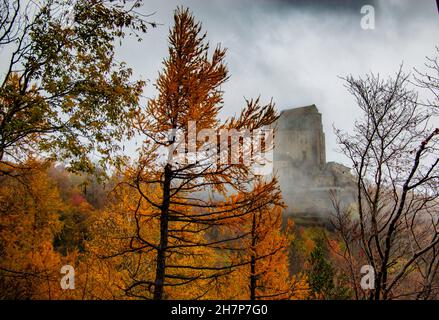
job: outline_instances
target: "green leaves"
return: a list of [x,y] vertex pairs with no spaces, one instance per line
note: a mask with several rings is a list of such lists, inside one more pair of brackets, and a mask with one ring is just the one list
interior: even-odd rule
[[23,146],[32,144],[34,151],[43,151],[60,160],[68,160],[72,168],[90,169],[91,153],[95,154],[95,161],[103,159],[109,160],[119,148],[118,143],[129,135],[132,127],[132,117],[144,85],[144,81],[131,81],[132,70],[123,63],[117,64],[114,59],[115,39],[124,37],[126,29],[137,37],[146,31],[149,24],[124,1],[83,0],[65,1],[48,0],[40,7],[35,7],[35,15],[24,11],[23,18],[28,24],[17,25],[21,32],[23,43],[17,47],[10,66],[10,70],[0,88],[0,139],[0,154],[8,153],[12,156],[16,152],[28,153],[28,148]]
[[334,272],[329,260],[326,259],[325,255],[326,247],[323,239],[319,237],[316,241],[314,249],[311,253],[308,262],[310,266],[308,273],[308,277],[310,288],[317,296],[324,295],[322,296],[328,298],[334,288],[334,281],[333,283]]

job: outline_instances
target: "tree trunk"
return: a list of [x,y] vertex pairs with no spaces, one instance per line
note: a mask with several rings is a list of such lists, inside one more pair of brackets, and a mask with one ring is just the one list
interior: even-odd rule
[[252,239],[252,249],[250,267],[251,268],[250,273],[250,300],[256,300],[256,281],[257,283],[256,274],[256,259],[255,255],[256,239],[256,219],[255,214],[253,214],[252,221],[252,229],[251,233]]
[[154,289],[154,300],[162,300],[164,293],[164,286],[166,263],[166,254],[168,243],[168,231],[169,215],[170,193],[171,178],[172,174],[171,168],[168,163],[165,167],[164,177],[163,192],[163,197],[160,220],[160,242],[159,247],[157,251],[156,272],[155,282]]

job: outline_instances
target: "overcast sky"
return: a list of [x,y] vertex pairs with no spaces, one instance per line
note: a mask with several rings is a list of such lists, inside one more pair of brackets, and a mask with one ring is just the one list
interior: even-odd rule
[[[439,45],[439,16],[435,0],[351,0],[325,1],[297,0],[293,1],[285,0],[179,0],[146,0],[142,12],[155,13],[150,19],[161,24],[146,35],[142,43],[124,42],[119,54],[135,69],[135,74],[150,82],[144,94],[150,97],[156,95],[152,85],[161,67],[160,63],[167,54],[167,35],[173,21],[173,10],[179,5],[187,6],[192,10],[197,20],[201,21],[212,45],[219,43],[228,49],[226,59],[231,77],[224,87],[225,95],[224,116],[239,112],[245,103],[243,97],[256,97],[260,95],[263,102],[268,102],[272,97],[279,110],[312,104],[316,104],[322,114],[327,146],[327,160],[345,162],[337,152],[332,125],[349,130],[358,114],[354,101],[343,86],[343,82],[339,77],[350,73],[357,77],[371,71],[386,75],[394,74],[402,62],[408,72],[414,67],[422,68],[426,56],[435,55],[435,46]],[[360,8],[368,3],[375,8],[375,30],[363,30],[360,23],[362,16]]]

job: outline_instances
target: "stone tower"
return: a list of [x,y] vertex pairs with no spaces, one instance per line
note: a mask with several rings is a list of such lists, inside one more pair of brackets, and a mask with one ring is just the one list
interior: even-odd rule
[[305,167],[311,169],[321,169],[326,165],[325,148],[325,137],[322,125],[322,118],[315,105],[286,110],[282,111],[277,124],[276,141],[276,145],[279,146],[278,152],[275,153],[275,161],[282,161],[284,160],[297,167]]
[[348,168],[340,164],[332,162],[326,163],[325,137],[322,124],[322,116],[315,105],[285,110],[281,112],[278,120],[275,124],[276,132],[274,147],[274,170],[279,180],[284,201],[287,205],[286,214],[293,216],[297,223],[310,224],[328,224],[329,218],[333,210],[330,194],[335,191],[343,203],[348,204],[353,202],[355,191],[354,180]]

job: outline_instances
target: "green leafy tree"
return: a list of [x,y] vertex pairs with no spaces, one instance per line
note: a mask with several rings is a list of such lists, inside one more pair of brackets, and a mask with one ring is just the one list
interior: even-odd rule
[[316,298],[320,298],[325,299],[331,298],[332,293],[334,289],[334,271],[332,266],[330,262],[326,257],[327,248],[325,244],[324,239],[320,237],[316,239],[315,246],[313,250],[310,255],[308,262],[309,263],[308,278],[310,289],[314,294]]
[[[112,158],[120,148],[116,143],[130,134],[130,115],[134,113],[144,82],[131,80],[132,70],[123,63],[117,63],[115,57],[115,42],[130,34],[139,38],[153,24],[146,21],[144,16],[136,11],[142,5],[141,1],[71,0],[48,0],[39,2],[9,1],[0,1],[0,47],[3,61],[9,61],[1,75],[0,82],[0,162],[4,164],[22,163],[29,154],[34,152],[69,161],[71,170],[93,171],[96,158],[103,162]],[[10,173],[11,169],[3,168],[3,173]],[[91,160],[90,153],[98,157]]]

